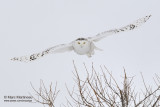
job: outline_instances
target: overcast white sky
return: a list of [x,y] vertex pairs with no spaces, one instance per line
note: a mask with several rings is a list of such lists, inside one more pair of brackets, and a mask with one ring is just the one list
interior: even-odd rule
[[[23,96],[28,95],[28,92],[33,92],[30,86],[31,81],[36,88],[38,88],[40,79],[43,79],[47,87],[51,81],[55,84],[57,80],[59,90],[61,90],[56,101],[56,106],[66,102],[65,97],[68,96],[65,86],[65,82],[71,90],[74,83],[72,74],[73,68],[72,60],[74,60],[79,70],[80,76],[83,77],[85,72],[83,62],[90,68],[93,61],[97,71],[100,70],[99,65],[106,65],[108,69],[112,71],[117,80],[122,80],[121,76],[123,75],[123,67],[125,67],[126,71],[129,76],[136,76],[134,80],[134,85],[136,86],[137,90],[142,88],[142,81],[139,73],[142,72],[147,83],[154,86],[153,77],[155,73],[160,75],[160,32],[159,28],[160,20],[160,1],[158,0],[0,0],[0,64],[0,106],[5,107],[29,107],[42,106],[38,104],[22,103],[3,103],[3,96],[7,95],[14,96],[20,95]],[[79,56],[73,52],[49,55],[36,61],[29,63],[13,62],[9,60],[11,57],[26,55],[42,51],[47,48],[63,43],[68,43],[79,37],[84,37],[93,36],[101,32],[126,25],[138,19],[151,14],[153,15],[149,21],[135,30],[114,35],[104,39],[101,41],[96,43],[97,47],[102,48],[104,51],[96,51],[95,55],[91,58],[84,56]]]

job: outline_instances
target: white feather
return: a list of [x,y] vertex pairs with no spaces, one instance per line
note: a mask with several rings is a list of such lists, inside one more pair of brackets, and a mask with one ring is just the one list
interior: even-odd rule
[[114,34],[126,31],[132,30],[140,26],[148,20],[151,16],[152,15],[147,15],[149,16],[146,16],[137,20],[130,24],[120,28],[107,31],[100,33],[93,37],[88,37],[88,40],[96,42],[104,38],[113,34]]

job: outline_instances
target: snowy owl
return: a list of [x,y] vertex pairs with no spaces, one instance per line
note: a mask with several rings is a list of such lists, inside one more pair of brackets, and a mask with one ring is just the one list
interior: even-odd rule
[[96,35],[92,37],[84,38],[79,38],[75,40],[70,43],[66,44],[61,44],[47,49],[39,53],[33,54],[28,56],[16,57],[15,57],[10,60],[17,61],[15,60],[20,61],[25,61],[23,62],[31,61],[35,60],[44,56],[51,53],[57,53],[61,52],[72,51],[72,50],[76,53],[80,55],[87,55],[88,57],[92,57],[90,56],[94,55],[94,51],[97,50],[102,50],[100,49],[94,45],[94,42],[96,42],[110,35],[115,34],[121,32],[132,30],[136,28],[146,22],[151,16],[152,15],[147,15],[149,16],[146,16],[137,20],[134,22],[126,26],[122,27],[118,29],[116,29],[105,31]]

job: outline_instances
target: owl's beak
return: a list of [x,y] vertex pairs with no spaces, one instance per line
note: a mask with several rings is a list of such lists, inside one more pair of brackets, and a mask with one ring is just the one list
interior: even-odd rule
[[81,48],[83,48],[83,45],[80,45]]

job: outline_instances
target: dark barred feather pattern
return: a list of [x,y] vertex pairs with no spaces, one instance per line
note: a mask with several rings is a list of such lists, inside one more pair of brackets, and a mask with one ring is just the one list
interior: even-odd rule
[[22,62],[32,61],[40,58],[49,53],[49,50],[45,50],[47,51],[43,51],[42,53],[33,54],[29,56],[15,57],[10,60],[17,61],[24,61]]
[[121,32],[125,31],[132,30],[138,27],[147,21],[151,16],[150,14],[149,16],[147,16],[143,18],[139,19],[132,24],[130,24],[126,26],[119,29],[115,29],[115,33]]
[[[93,37],[85,38],[79,38],[74,41],[77,41],[85,40],[93,42],[94,40],[94,42],[98,41],[107,36],[121,32],[132,30],[138,27],[147,21],[151,16],[152,15],[147,15],[149,16],[146,16],[137,20],[131,24],[128,25],[120,28],[119,29],[115,29],[107,31],[100,33]],[[73,50],[72,42],[68,44],[63,44],[55,46],[39,53],[33,54],[29,56],[15,57],[10,60],[17,61],[21,61],[26,62],[35,60],[40,58],[46,55],[46,54],[60,52],[70,51]]]
[[96,42],[104,38],[105,37],[109,36],[113,34],[120,33],[120,32],[129,31],[134,29],[140,26],[148,20],[151,16],[152,15],[147,15],[149,16],[146,16],[137,20],[131,24],[128,25],[124,27],[118,28],[120,29],[115,29],[107,31],[100,33],[93,37],[91,37],[87,38],[91,41],[95,41]]
[[67,51],[71,51],[72,49],[72,44],[71,43],[69,44],[63,44],[55,46],[45,50],[46,51],[43,51],[39,53],[33,54],[29,56],[15,57],[10,60],[16,61],[19,61],[26,62],[35,60],[40,58],[50,53],[63,52]]

